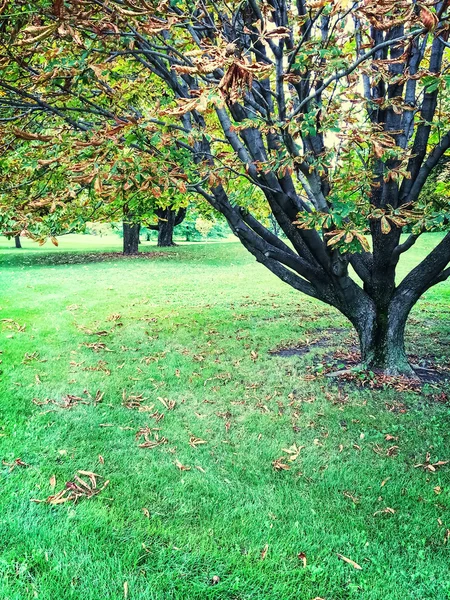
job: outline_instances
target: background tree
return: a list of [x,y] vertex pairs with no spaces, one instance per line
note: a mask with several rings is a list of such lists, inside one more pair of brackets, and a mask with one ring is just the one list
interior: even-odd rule
[[[396,274],[399,259],[425,231],[448,229],[447,206],[419,197],[425,182],[450,146],[450,118],[445,104],[449,79],[448,1],[418,3],[413,0],[312,1],[298,0],[294,5],[284,0],[230,2],[184,2],[120,1],[71,3],[57,0],[52,4],[37,2],[23,16],[5,18],[1,28],[11,41],[5,41],[0,104],[7,120],[21,112],[39,115],[43,123],[56,116],[75,129],[90,132],[86,115],[104,129],[112,119],[135,132],[130,148],[157,156],[164,148],[183,149],[191,159],[179,166],[187,177],[187,188],[203,196],[226,219],[245,247],[263,264],[291,286],[338,309],[351,321],[359,335],[363,364],[390,374],[412,374],[404,348],[404,329],[410,310],[426,290],[449,277],[450,234],[398,284]],[[252,212],[252,202],[235,202],[231,182],[244,177],[259,193],[289,242],[272,233]],[[157,79],[162,98],[153,103],[141,101]],[[400,238],[405,227],[413,231],[406,241]],[[362,284],[352,278],[351,265]]]

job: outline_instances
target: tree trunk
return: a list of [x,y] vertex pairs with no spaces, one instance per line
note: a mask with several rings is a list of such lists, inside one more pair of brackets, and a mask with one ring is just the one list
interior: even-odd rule
[[404,306],[400,306],[395,303],[391,303],[387,310],[381,309],[366,312],[364,316],[359,318],[354,324],[359,336],[361,353],[361,362],[364,367],[371,370],[393,376],[403,375],[408,376],[413,376],[414,372],[408,360],[405,349],[404,332],[409,310]]
[[182,222],[186,215],[186,208],[182,208],[176,211],[169,207],[157,210],[156,213],[158,217],[158,247],[165,247],[174,246],[176,245],[173,240],[173,234],[174,228]]
[[159,221],[158,237],[158,241],[157,245],[160,247],[165,247],[174,246],[175,244],[173,240],[173,233],[175,225],[175,219],[176,213],[168,208],[165,212],[165,217]]
[[20,237],[18,234],[16,237],[15,235],[15,246],[17,249],[21,249],[22,247]]
[[128,255],[133,255],[139,253],[139,243],[140,223],[133,223],[123,220],[123,254]]

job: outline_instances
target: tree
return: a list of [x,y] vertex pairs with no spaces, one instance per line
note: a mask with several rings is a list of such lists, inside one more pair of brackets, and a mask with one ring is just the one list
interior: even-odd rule
[[[156,155],[168,146],[187,152],[190,160],[182,163],[187,189],[198,193],[226,218],[235,234],[256,259],[289,285],[336,308],[351,321],[359,336],[363,365],[391,374],[413,374],[405,352],[404,333],[407,316],[423,292],[450,276],[450,233],[399,283],[395,280],[399,259],[425,231],[449,231],[449,205],[418,197],[430,174],[450,147],[450,115],[448,109],[449,10],[447,1],[418,3],[413,0],[307,1],[274,0],[155,2],[149,0],[70,3],[57,0],[51,6],[37,1],[26,17],[5,19],[4,31],[12,36],[0,85],[5,120],[21,112],[58,117],[74,129],[89,130],[84,121],[73,119],[77,111],[103,122],[119,118],[134,134],[132,145],[136,152]],[[257,190],[256,204],[263,201],[288,240],[275,235],[255,215],[253,200],[235,201],[233,184],[241,178],[252,188]],[[139,109],[136,98],[156,84],[163,99]],[[55,38],[59,38],[60,53],[48,61],[41,59],[54,48]],[[413,231],[404,241],[400,236],[406,227]]]
[[174,228],[182,223],[186,215],[186,207],[181,207],[176,211],[169,206],[165,208],[159,208],[155,211],[158,221],[156,225],[148,225],[149,229],[158,231],[158,240],[157,245],[160,247],[169,247],[175,245],[173,238]]

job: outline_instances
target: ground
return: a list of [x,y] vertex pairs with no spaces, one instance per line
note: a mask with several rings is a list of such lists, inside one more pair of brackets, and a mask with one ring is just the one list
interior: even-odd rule
[[[386,385],[382,390],[339,383],[320,374],[334,352],[352,347],[350,326],[337,312],[290,289],[258,264],[236,243],[181,245],[153,258],[95,260],[86,253],[120,250],[120,239],[68,236],[60,240],[60,248],[26,246],[17,252],[7,240],[0,240],[0,398],[1,493],[0,498],[0,598],[5,600],[52,599],[115,600],[239,600],[450,599],[450,464],[430,465],[450,458],[450,387],[427,384],[420,393]],[[450,284],[442,284],[429,291],[413,312],[408,327],[408,350],[419,357],[433,356],[439,365],[449,364]],[[97,486],[110,482],[98,495],[60,504],[37,502],[60,492],[79,470],[94,472]],[[430,234],[416,244],[402,269],[409,267],[438,241]],[[303,345],[325,338],[328,344],[312,344],[310,352],[291,356],[271,354],[273,348]],[[148,426],[147,439],[161,444],[141,449],[146,437],[135,434]]]

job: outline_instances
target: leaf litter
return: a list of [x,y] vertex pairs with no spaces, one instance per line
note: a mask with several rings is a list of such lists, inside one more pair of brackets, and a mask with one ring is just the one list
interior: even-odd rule
[[[83,498],[89,499],[101,493],[109,485],[109,480],[105,480],[104,477],[90,471],[78,470],[71,481],[66,482],[65,487],[57,493],[49,496],[45,500],[37,499],[31,499],[31,502],[55,505],[62,504],[68,502],[72,502],[76,503]],[[50,482],[51,488],[53,483],[56,485],[56,477],[52,476]],[[98,480],[104,480],[102,486],[98,485]]]

